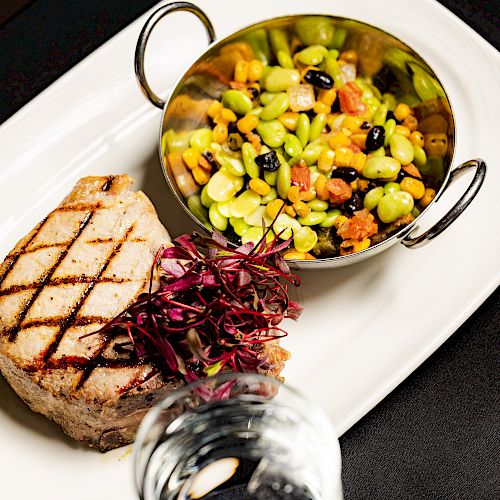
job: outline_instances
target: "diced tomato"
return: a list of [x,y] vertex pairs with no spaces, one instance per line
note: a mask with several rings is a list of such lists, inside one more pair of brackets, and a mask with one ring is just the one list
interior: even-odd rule
[[347,82],[343,88],[339,90],[340,107],[341,111],[349,115],[354,116],[359,116],[363,115],[366,111],[366,105],[361,102],[362,90],[353,82]]
[[310,172],[308,166],[293,166],[291,169],[291,181],[292,185],[299,186],[301,191],[308,191],[310,188]]
[[352,194],[352,188],[350,184],[339,178],[330,179],[326,182],[326,186],[329,192],[329,199],[331,203],[336,204],[340,204],[347,200],[351,198]]
[[378,225],[373,216],[367,209],[363,209],[363,210],[356,212],[352,218],[348,219],[340,224],[337,230],[337,234],[342,237],[343,240],[353,239],[358,240],[362,240],[363,238],[367,238],[377,233],[378,229]]

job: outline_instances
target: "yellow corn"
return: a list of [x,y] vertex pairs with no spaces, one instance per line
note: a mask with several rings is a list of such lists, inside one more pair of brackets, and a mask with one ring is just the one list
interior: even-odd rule
[[243,60],[238,60],[235,65],[234,72],[234,80],[239,83],[246,83],[248,78],[249,67],[249,63],[245,60],[241,59]]
[[254,191],[256,193],[262,196],[266,196],[270,192],[271,188],[265,181],[259,178],[254,178],[249,181],[249,185],[250,189]]
[[321,200],[325,201],[329,199],[329,192],[326,186],[327,180],[327,178],[322,174],[320,174],[317,179],[314,186],[317,194],[317,197]]
[[257,115],[252,114],[248,114],[237,121],[237,127],[240,132],[244,134],[250,132],[256,128],[260,121]]
[[209,172],[212,170],[212,166],[208,160],[202,155],[200,155],[198,161],[198,166],[205,170]]
[[410,136],[409,138],[412,144],[415,146],[423,147],[424,145],[424,137],[422,133],[418,131],[413,131]]
[[287,250],[283,255],[284,260],[306,260],[307,258],[305,253],[304,252],[300,252],[294,249],[289,249],[291,250]]
[[320,155],[317,164],[319,170],[323,172],[328,172],[332,170],[333,165],[335,157],[335,152],[330,149],[325,149]]
[[347,63],[356,64],[357,60],[357,54],[355,50],[349,50],[342,52],[339,56],[339,60],[345,61]]
[[222,103],[220,101],[216,101],[214,100],[210,105],[207,111],[208,116],[212,118],[213,119],[219,114],[223,107]]
[[347,217],[343,215],[339,215],[334,221],[334,225],[337,229],[338,228],[340,224],[348,220],[348,218]]
[[341,167],[346,167],[350,165],[352,160],[354,156],[354,152],[350,148],[346,147],[338,147],[335,152],[335,165]]
[[301,217],[305,217],[306,216],[310,213],[311,209],[304,201],[300,201],[293,204],[293,208],[294,208],[296,213]]
[[213,130],[213,134],[212,138],[215,143],[221,144],[227,139],[228,135],[228,128],[226,124],[222,123],[218,123],[214,128]]
[[405,126],[400,125],[396,125],[395,129],[395,133],[397,133],[406,137],[409,138],[411,133],[409,129]]
[[369,248],[371,242],[369,238],[363,238],[361,241],[357,240],[351,240],[353,243],[353,248],[354,252],[358,252],[366,249]]
[[369,189],[369,181],[365,179],[358,179],[357,186],[358,184],[358,189],[362,192],[367,192]]
[[182,153],[182,157],[188,168],[193,169],[197,167],[198,165],[198,161],[201,155],[199,151],[197,149],[193,148],[188,148]]
[[350,183],[350,185],[353,192],[359,191],[358,190],[358,179],[355,180]]
[[248,69],[248,79],[251,83],[252,82],[258,81],[262,77],[264,68],[263,63],[259,60],[254,59],[250,61]]
[[278,117],[278,119],[288,130],[292,132],[296,130],[297,122],[299,117],[299,113],[297,112],[286,112],[284,113]]
[[284,201],[281,199],[276,199],[269,202],[266,207],[266,211],[267,215],[273,219],[275,219],[282,209],[284,205]]
[[403,103],[399,103],[396,107],[394,111],[394,115],[395,117],[398,121],[402,121],[409,115],[410,115],[411,111],[410,107],[407,104]]
[[333,103],[334,103],[336,99],[337,93],[335,88],[330,88],[332,89],[321,89],[319,92],[318,97],[318,101],[320,101],[326,105],[331,107]]
[[193,176],[198,185],[205,185],[208,181],[210,178],[210,173],[208,172],[204,169],[200,167],[195,167],[192,171]]
[[351,142],[349,138],[344,132],[334,132],[330,138],[328,142],[331,148],[335,150],[336,149],[340,147],[348,146]]
[[291,205],[287,205],[286,207],[285,205],[284,212],[287,214],[292,217],[294,217],[297,215],[295,210],[293,206]]
[[403,121],[402,125],[406,127],[412,132],[416,130],[417,130],[418,125],[418,121],[415,116],[411,115],[408,115]]
[[349,139],[352,134],[351,130],[350,130],[347,128],[343,127],[341,130],[343,134],[344,133]]
[[293,203],[297,202],[301,200],[300,195],[300,190],[299,186],[293,186],[289,187],[288,193],[288,197],[289,201]]
[[311,187],[309,190],[305,191],[300,191],[300,199],[305,202],[307,202],[313,200],[317,195],[316,191],[314,187]]
[[366,161],[366,154],[362,152],[356,152],[358,153],[354,153],[349,165],[351,167],[355,168],[358,172],[362,171],[365,165]]
[[231,109],[227,108],[222,108],[218,117],[218,123],[227,123],[236,121],[237,119],[236,115]]
[[367,134],[365,134],[359,133],[361,134],[355,133],[357,134],[353,134],[349,137],[352,143],[357,145],[358,146],[362,149],[366,149],[366,144]]
[[331,109],[331,106],[324,103],[325,102],[320,101],[316,101],[314,105],[313,110],[316,114],[322,113],[326,113],[326,114],[330,113]]
[[430,188],[426,188],[423,196],[420,200],[420,205],[424,208],[428,206],[436,195],[436,193],[434,189]]
[[406,177],[401,181],[400,186],[401,190],[407,192],[412,195],[413,198],[417,200],[422,198],[425,193],[425,187],[422,181],[410,177]]
[[345,129],[346,128],[352,132],[354,132],[358,130],[364,121],[362,117],[356,116],[349,116],[348,114],[344,120],[342,125]]

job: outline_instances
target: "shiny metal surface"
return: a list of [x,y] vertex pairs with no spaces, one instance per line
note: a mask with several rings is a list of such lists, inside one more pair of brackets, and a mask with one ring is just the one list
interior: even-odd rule
[[[211,44],[201,57],[196,60],[185,74],[179,78],[164,106],[159,138],[159,153],[165,177],[173,194],[188,215],[206,232],[205,226],[192,214],[178,188],[166,158],[166,145],[162,139],[166,131],[174,131],[179,137],[197,128],[210,126],[207,109],[213,99],[219,99],[222,92],[228,88],[233,76],[235,63],[247,49],[249,37],[263,29],[281,28],[293,35],[295,23],[301,19],[319,17],[329,19],[336,29],[345,29],[348,33],[343,48],[356,50],[358,57],[358,76],[380,78],[388,66],[384,58],[389,49],[397,48],[416,59],[419,66],[435,79],[442,91],[441,98],[423,102],[419,107],[423,115],[439,114],[447,137],[447,151],[442,161],[433,162],[430,171],[425,174],[433,179],[437,195],[414,221],[398,230],[385,240],[363,251],[348,255],[304,261],[290,261],[293,267],[302,269],[343,267],[376,255],[400,241],[408,248],[418,248],[433,239],[457,219],[478,192],[485,176],[486,166],[483,160],[469,160],[453,171],[452,164],[455,147],[455,124],[451,103],[436,74],[426,62],[416,52],[403,42],[386,32],[368,24],[356,20],[324,15],[294,15],[267,20],[250,26]],[[472,167],[478,168],[470,186],[454,207],[436,224],[421,235],[413,238],[409,236],[420,217],[433,206],[453,180]],[[180,4],[184,6],[190,5],[192,9],[184,8],[180,10],[200,11],[197,7],[186,2],[178,2],[160,7],[148,19],[138,40],[136,54],[136,68],[144,68],[143,59],[148,36],[159,19],[171,11],[168,7]],[[144,74],[137,73],[141,87],[153,104],[159,107],[162,101],[150,91]],[[404,84],[408,93],[415,91],[409,78]]]

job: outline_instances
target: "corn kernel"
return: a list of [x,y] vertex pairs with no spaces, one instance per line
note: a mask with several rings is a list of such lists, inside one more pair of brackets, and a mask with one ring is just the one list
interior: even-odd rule
[[362,133],[358,134],[352,134],[350,137],[351,142],[356,145],[362,149],[366,149],[366,144],[367,134],[363,134]]
[[349,166],[352,167],[361,173],[365,165],[367,157],[365,153],[361,152],[355,152],[351,160]]
[[237,119],[236,115],[231,109],[227,108],[222,108],[218,117],[218,123],[227,123],[236,121]]
[[245,60],[241,59],[243,60],[238,60],[235,65],[234,72],[234,80],[239,83],[246,83],[248,78],[249,67],[249,63]]
[[316,260],[316,256],[315,258],[312,254],[308,253],[305,253],[305,260]]
[[417,200],[422,198],[425,193],[425,187],[422,181],[410,177],[406,177],[401,181],[400,186],[401,190],[407,192],[412,195],[413,198]]
[[330,138],[328,142],[331,148],[335,150],[336,149],[340,147],[348,146],[351,142],[349,138],[344,132],[334,132]]
[[334,226],[337,228],[338,228],[340,224],[348,220],[348,217],[347,217],[343,215],[339,215],[335,220],[334,222]]
[[395,129],[395,133],[397,133],[404,136],[405,137],[409,138],[411,133],[409,129],[407,127],[400,125],[396,125]]
[[288,199],[293,203],[297,202],[301,200],[300,195],[300,190],[299,186],[294,185],[289,188],[288,193]]
[[278,117],[278,119],[288,130],[293,132],[296,130],[297,122],[299,117],[299,113],[297,112],[286,112],[284,113]]
[[254,59],[250,61],[248,69],[248,79],[251,83],[252,82],[258,81],[262,77],[264,68],[263,63],[259,60]]
[[216,101],[214,100],[210,105],[207,111],[208,116],[212,118],[213,119],[219,114],[223,107],[222,103],[220,101]]
[[317,197],[321,200],[325,201],[329,199],[329,192],[326,186],[327,180],[327,178],[322,174],[320,174],[317,179],[314,186],[317,194]]
[[356,51],[352,50],[348,50],[343,52],[339,55],[339,60],[345,61],[347,63],[356,64],[357,60],[357,55]]
[[204,169],[200,167],[197,167],[192,170],[192,174],[197,184],[201,185],[205,185],[208,181],[210,178],[210,174]]
[[344,133],[349,139],[352,134],[351,130],[350,130],[347,128],[343,127],[341,130],[343,134]]
[[284,205],[285,205],[284,201],[281,199],[277,199],[270,201],[266,206],[266,214],[274,220],[282,210]]
[[406,127],[412,132],[416,130],[417,130],[418,125],[418,121],[416,117],[412,115],[408,115],[403,121],[402,125]]
[[213,130],[213,134],[212,138],[215,143],[221,144],[227,139],[228,135],[228,128],[226,124],[222,123],[218,123],[214,128]]
[[336,149],[335,154],[335,165],[339,167],[345,167],[349,166],[354,156],[354,151],[347,147],[341,147]]
[[333,106],[331,105],[335,102],[337,95],[337,93],[335,88],[330,88],[332,89],[321,89],[319,92],[318,97],[318,101],[320,101],[328,106]]
[[301,217],[305,217],[306,216],[311,212],[311,208],[304,202],[300,201],[293,204],[293,208],[294,208],[296,213]]
[[423,207],[421,208],[425,208],[429,205],[436,195],[436,193],[434,189],[430,188],[426,188],[423,196],[420,200],[420,205]]
[[353,248],[354,252],[358,252],[366,249],[369,248],[371,242],[369,238],[363,238],[361,241],[357,240],[351,240],[353,243]]
[[358,179],[355,180],[350,183],[350,185],[353,193],[354,192],[358,191]]
[[330,149],[325,149],[321,153],[317,163],[318,169],[323,172],[330,172],[332,169],[335,157],[335,152]]
[[313,110],[316,114],[322,113],[329,114],[331,110],[331,106],[326,104],[325,103],[320,101],[316,101],[314,105]]
[[256,193],[262,196],[266,196],[270,192],[271,188],[265,181],[259,178],[254,178],[249,181],[249,185],[250,189],[254,191]]
[[250,132],[256,128],[260,121],[257,115],[252,114],[248,114],[237,121],[237,127],[240,132],[244,134]]
[[[304,78],[306,74],[309,70],[313,70],[317,71],[318,69],[317,67],[313,66],[303,66],[302,64],[303,68],[300,73],[300,80],[304,82],[305,84]],[[297,68],[298,66],[297,61],[300,65],[300,61],[295,59],[295,56],[299,55],[297,54],[296,53],[293,60]]]
[[409,138],[412,144],[415,146],[423,147],[424,145],[424,138],[423,134],[419,131],[413,131],[410,136]]
[[346,116],[343,122],[343,127],[346,128],[352,132],[354,132],[358,130],[364,121],[362,117],[358,116],[348,116],[350,115]]
[[410,115],[411,111],[410,107],[407,104],[403,103],[399,103],[394,110],[394,115],[397,120],[401,122],[402,121],[409,115]]
[[300,191],[300,199],[305,202],[311,201],[317,197],[316,189],[312,186],[309,190],[305,191]]
[[365,179],[358,179],[358,190],[362,192],[367,192],[369,189],[369,181]]
[[295,210],[293,206],[291,205],[287,205],[289,206],[285,206],[284,211],[286,214],[292,217],[294,217],[297,215]]
[[209,172],[212,170],[212,166],[208,160],[202,155],[200,155],[198,161],[198,167],[200,167],[205,170]]
[[284,260],[306,260],[306,255],[304,252],[300,252],[294,249],[289,249],[291,250],[287,250],[283,255]]
[[188,168],[193,169],[197,167],[198,165],[198,161],[201,155],[199,151],[196,149],[191,147],[187,149],[182,153],[182,157]]

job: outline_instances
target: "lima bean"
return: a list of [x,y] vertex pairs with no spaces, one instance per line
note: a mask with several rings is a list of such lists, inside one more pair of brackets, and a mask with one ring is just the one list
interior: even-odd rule
[[291,52],[286,31],[279,29],[269,29],[269,37],[273,51],[276,54],[281,51],[291,57]]
[[365,196],[363,204],[364,204],[364,207],[371,211],[377,206],[380,200],[384,195],[384,188],[380,186],[368,191]]
[[208,195],[207,188],[208,190],[208,184],[207,184],[202,188],[200,199],[201,197],[201,202],[206,208],[210,208],[211,204],[212,204],[216,201],[211,198]]
[[325,17],[319,17],[305,17],[298,20],[295,26],[297,34],[301,40],[306,45],[323,45],[328,48],[333,42],[335,33],[335,29],[330,19]]
[[287,200],[288,192],[291,186],[291,169],[289,164],[285,160],[281,154],[277,154],[280,161],[280,166],[277,172],[277,179],[276,183],[277,191],[280,197]]
[[264,107],[260,115],[261,120],[269,121],[275,119],[287,110],[289,105],[289,98],[287,92],[281,92],[276,95],[271,101],[271,102]]
[[218,209],[218,203],[213,203],[209,210],[209,218],[210,222],[217,230],[222,231],[226,231],[228,223],[228,218],[223,216]]
[[[250,242],[254,244],[254,245],[258,244],[264,235],[263,229],[260,227],[251,227],[245,231],[241,237],[242,245]],[[271,230],[266,233],[266,242],[269,243],[274,240],[275,236],[272,230]]]
[[424,167],[427,161],[427,157],[425,151],[422,147],[418,146],[413,146],[414,156],[414,164],[419,168],[420,168]]
[[329,205],[326,201],[315,198],[307,203],[307,204],[311,210],[319,212],[325,211],[328,209]]
[[381,221],[385,223],[390,223],[401,217],[410,213],[414,206],[414,201],[412,195],[404,191],[398,191],[400,192],[391,193],[383,196],[380,200],[377,206],[377,213]]
[[191,147],[196,148],[201,154],[210,147],[212,140],[212,130],[208,128],[202,128],[195,130],[192,134],[189,142]]
[[242,160],[238,157],[232,156],[222,150],[217,151],[215,155],[216,159],[219,163],[221,165],[221,169],[227,170],[230,173],[237,176],[241,176],[245,175],[246,170]]
[[312,165],[316,163],[323,150],[328,147],[326,144],[320,143],[312,143],[307,145],[300,156],[308,165]]
[[385,134],[384,146],[388,146],[389,144],[390,139],[394,133],[395,131],[396,125],[396,121],[393,119],[388,119],[384,126]]
[[204,223],[208,222],[208,214],[206,208],[202,204],[199,194],[193,194],[187,199],[187,203],[190,210],[197,219]]
[[388,110],[388,108],[386,104],[382,103],[379,107],[375,113],[373,117],[373,125],[378,126],[382,126],[386,123],[386,119]]
[[277,148],[281,146],[284,142],[285,135],[288,133],[284,126],[281,122],[275,119],[267,122],[260,122],[256,129],[261,138],[265,144],[272,148]]
[[303,149],[302,145],[299,139],[295,135],[291,134],[286,134],[284,141],[284,149],[289,156],[292,157],[298,156],[302,153]]
[[276,219],[273,225],[273,230],[277,236],[282,230],[284,232],[278,236],[281,239],[286,240],[292,237],[294,232],[298,231],[301,227],[301,225],[298,221],[287,214],[281,213]]
[[233,200],[230,206],[231,214],[234,217],[244,217],[252,213],[260,206],[261,200],[261,196],[249,189],[240,194],[235,200]]
[[271,186],[276,186],[277,181],[277,177],[278,171],[264,171],[264,180]]
[[262,205],[266,205],[271,201],[275,199],[277,199],[278,195],[276,189],[273,187],[272,187],[268,194],[264,196],[262,196],[261,203]]
[[363,176],[369,179],[388,179],[393,177],[398,174],[401,168],[401,164],[394,158],[385,156],[381,158],[372,157],[367,160],[362,171]]
[[277,58],[278,64],[282,67],[288,69],[294,69],[295,67],[292,58],[288,54],[283,51],[278,51],[276,56]]
[[297,122],[296,129],[295,133],[301,144],[303,148],[306,146],[309,141],[310,129],[311,123],[310,125],[310,120],[308,115],[304,113],[300,113]]
[[245,223],[243,219],[242,218],[230,217],[229,221],[233,228],[235,233],[239,236],[241,237],[251,226],[249,224]]
[[218,203],[217,207],[219,211],[223,216],[228,218],[232,216],[231,207],[232,202],[236,199],[235,198],[231,198],[230,200],[218,202]]
[[215,201],[226,201],[232,198],[236,193],[242,189],[244,182],[243,177],[236,176],[227,171],[220,170],[213,174],[208,182],[206,195]]
[[289,86],[297,84],[300,82],[300,72],[296,69],[291,69],[278,67],[274,67],[269,73],[264,80],[264,86],[267,92],[283,92],[287,90]]
[[255,160],[257,153],[253,145],[249,142],[245,142],[242,146],[242,156],[246,172],[250,178],[259,178],[260,169],[258,165],[256,164]]
[[301,225],[310,226],[321,224],[326,219],[327,215],[327,213],[323,211],[320,212],[312,211],[309,214],[304,217],[300,217],[299,216],[298,221]]
[[251,99],[247,95],[240,91],[235,89],[231,89],[224,92],[222,96],[222,101],[223,105],[229,108],[238,114],[243,115],[251,111],[253,106]]
[[244,222],[252,226],[262,227],[262,221],[264,221],[265,227],[269,227],[273,221],[269,216],[266,211],[266,207],[263,205],[258,206],[252,213],[244,217]]
[[328,50],[324,46],[320,45],[312,45],[307,47],[298,53],[298,57],[301,62],[306,65],[312,66],[316,66],[320,64],[326,56],[328,54]]
[[274,98],[279,94],[275,92],[262,92],[259,97],[260,103],[264,106],[266,106],[271,103]]
[[389,182],[385,184],[383,188],[384,190],[384,194],[394,193],[395,192],[399,192],[401,189],[400,184],[399,184],[395,182]]
[[338,209],[330,209],[326,214],[326,218],[320,223],[320,227],[326,228],[331,227],[333,226],[337,217],[341,215],[341,211]]
[[409,139],[402,135],[397,133],[393,133],[389,141],[390,149],[392,157],[399,161],[403,165],[407,165],[413,161],[414,157],[414,153],[413,146]]
[[300,252],[308,252],[314,248],[318,240],[318,236],[316,232],[306,225],[305,227],[302,227],[294,233],[294,248]]

